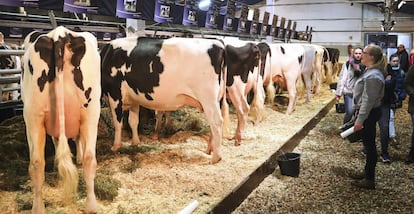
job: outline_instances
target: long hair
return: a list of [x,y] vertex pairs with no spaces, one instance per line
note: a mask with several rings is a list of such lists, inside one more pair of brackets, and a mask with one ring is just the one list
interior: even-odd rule
[[372,66],[370,67],[379,69],[383,74],[385,76],[387,72],[386,65],[387,67],[387,59],[384,55],[382,51],[382,48],[377,45],[371,44],[368,45],[369,54],[374,57],[374,62]]

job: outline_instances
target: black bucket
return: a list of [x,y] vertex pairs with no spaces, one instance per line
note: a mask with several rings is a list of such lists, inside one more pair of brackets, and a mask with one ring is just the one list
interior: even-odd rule
[[297,177],[299,176],[300,168],[300,154],[296,153],[284,153],[278,157],[278,162],[281,174],[284,175],[293,177]]

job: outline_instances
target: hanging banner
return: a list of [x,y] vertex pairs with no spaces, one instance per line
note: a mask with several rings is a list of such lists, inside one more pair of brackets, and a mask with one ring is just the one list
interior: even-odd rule
[[116,16],[121,18],[140,19],[142,18],[142,1],[144,0],[117,0],[116,12]]
[[250,28],[250,34],[257,34],[258,32],[258,26],[259,20],[260,10],[256,8],[257,9],[254,9],[253,17]]
[[278,17],[277,15],[273,15],[273,17],[271,29],[270,35],[276,37],[278,36],[278,29],[277,27]]
[[87,0],[64,0],[64,4],[63,11],[66,12],[80,13],[91,14],[97,14],[98,12],[98,8],[95,1]]
[[155,6],[154,17],[154,21],[161,23],[170,22],[174,21],[173,20],[173,11],[175,3],[175,1],[173,0],[156,0]]
[[207,13],[205,25],[206,28],[213,29],[217,29],[218,16],[219,16],[220,9],[220,5],[221,1],[219,0],[215,0],[211,2],[209,9]]
[[259,34],[264,35],[268,35],[268,28],[269,16],[270,16],[269,12],[264,12],[264,15],[262,24],[261,33]]
[[[183,15],[183,19],[182,24],[186,26],[196,26],[198,25],[197,14],[197,5],[198,1],[196,0],[187,0],[185,3]],[[177,1],[176,4],[177,6]]]
[[246,25],[247,27],[247,22],[248,12],[249,10],[247,5],[243,5],[241,10],[241,14],[239,20],[237,32],[241,33],[245,33],[247,32]]
[[233,25],[235,15],[236,5],[235,0],[228,0],[227,3],[227,11],[224,19],[223,30],[229,30],[229,31],[233,30],[234,23]]

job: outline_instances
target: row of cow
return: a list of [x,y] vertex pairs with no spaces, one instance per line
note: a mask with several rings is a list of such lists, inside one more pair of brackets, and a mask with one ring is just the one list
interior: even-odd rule
[[[72,201],[78,183],[76,166],[72,163],[70,150],[67,143],[67,138],[77,139],[77,162],[83,164],[87,195],[86,206],[86,213],[97,213],[97,204],[94,192],[94,180],[96,168],[95,145],[96,145],[101,96],[108,96],[115,129],[113,151],[121,147],[122,120],[124,111],[129,110],[128,121],[133,131],[132,144],[139,144],[138,128],[140,106],[156,110],[158,115],[186,106],[196,107],[205,114],[211,133],[206,152],[211,155],[211,163],[217,163],[222,159],[221,146],[223,131],[228,124],[228,100],[233,104],[237,112],[238,121],[235,136],[235,146],[240,144],[249,112],[254,112],[254,121],[259,122],[265,118],[264,111],[265,98],[272,101],[275,92],[274,83],[283,84],[287,89],[289,96],[288,115],[294,111],[296,96],[296,83],[302,76],[307,90],[307,98],[309,102],[312,83],[312,77],[315,76],[314,93],[318,92],[321,82],[326,78],[323,71],[325,49],[321,46],[297,44],[270,44],[263,42],[248,42],[239,40],[190,38],[172,38],[163,40],[150,38],[123,38],[110,41],[99,53],[96,39],[92,34],[85,32],[74,32],[62,27],[58,27],[45,35],[35,31],[27,36],[24,43],[25,51],[23,58],[22,90],[23,111],[30,153],[29,173],[32,180],[34,197],[32,211],[36,213],[44,213],[45,209],[42,199],[42,187],[44,180],[44,151],[46,134],[51,135],[56,147],[57,168],[64,182],[66,201]],[[251,106],[247,101],[246,94],[251,91],[255,92]]]

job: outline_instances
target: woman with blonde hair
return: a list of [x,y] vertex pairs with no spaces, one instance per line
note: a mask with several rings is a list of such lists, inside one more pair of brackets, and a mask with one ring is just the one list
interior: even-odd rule
[[364,47],[361,63],[366,66],[366,70],[356,82],[354,87],[353,96],[353,107],[356,113],[356,118],[354,126],[354,131],[361,131],[362,138],[364,149],[366,153],[366,160],[364,172],[356,173],[352,173],[348,176],[356,180],[350,184],[360,188],[371,189],[375,189],[375,170],[378,157],[377,153],[375,140],[376,136],[376,124],[381,116],[381,106],[384,93],[385,82],[384,77],[386,73],[386,69],[387,61],[383,54],[381,47],[371,44]]

